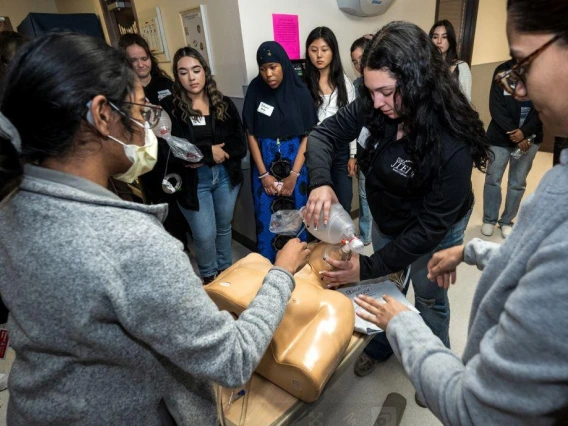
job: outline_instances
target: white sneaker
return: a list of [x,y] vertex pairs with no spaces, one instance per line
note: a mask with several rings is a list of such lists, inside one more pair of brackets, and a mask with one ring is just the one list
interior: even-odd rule
[[506,239],[511,233],[513,228],[513,227],[509,225],[502,225],[501,228],[501,232],[502,238]]
[[481,233],[486,236],[492,236],[494,231],[494,224],[488,223],[484,223],[481,228]]

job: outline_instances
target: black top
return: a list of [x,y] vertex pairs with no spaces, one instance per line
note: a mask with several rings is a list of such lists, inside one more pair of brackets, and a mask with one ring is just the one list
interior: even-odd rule
[[[409,185],[409,178],[412,174],[412,164],[405,148],[405,138],[396,141],[397,122],[387,119],[384,139],[380,143],[371,161],[366,177],[367,200],[374,220],[382,233],[396,238],[383,248],[377,251],[370,257],[360,256],[361,280],[383,276],[402,269],[436,248],[453,225],[463,218],[472,206],[474,200],[471,184],[473,160],[466,145],[446,135],[443,141],[443,156],[439,173],[432,169],[424,172],[431,182],[424,188],[414,188]],[[333,186],[330,174],[330,167],[335,149],[342,144],[347,144],[361,134],[367,113],[362,99],[358,98],[316,127],[309,136],[306,154],[306,162],[311,186],[326,184]]]
[[193,133],[195,140],[193,143],[198,146],[209,146],[213,145],[213,133],[211,115],[206,116],[191,118]]
[[[218,144],[225,143],[223,150],[229,154],[230,158],[222,163],[229,175],[233,187],[242,182],[243,176],[241,165],[241,159],[247,154],[247,143],[239,113],[235,105],[230,98],[224,96],[223,100],[228,103],[228,111],[229,117],[223,121],[217,119],[212,107],[209,119],[213,138],[204,137],[200,129],[197,133],[202,135],[197,139],[196,132],[197,127],[209,127],[207,126],[196,126],[189,120],[185,121],[181,118],[182,114],[174,105],[172,96],[167,96],[160,104],[169,115],[172,121],[172,128],[171,135],[185,138],[199,147],[204,156],[202,162],[207,166],[215,166],[211,147]],[[197,169],[185,167],[188,163],[170,154],[166,173],[177,173],[183,178],[182,190],[169,196],[174,197],[186,208],[199,211],[199,203],[197,195],[197,188],[198,180]],[[158,161],[164,164],[167,158],[167,148],[165,155],[160,155]]]
[[[537,112],[530,101],[526,102],[517,101],[514,97],[504,91],[493,78],[491,88],[489,106],[492,119],[487,130],[487,135],[490,145],[505,147],[512,147],[516,145],[511,141],[507,132],[520,128],[526,138],[533,134],[537,135],[533,143],[540,144],[543,139],[543,133],[542,124]],[[500,72],[509,69],[516,64],[516,60],[510,60],[496,67],[493,77]],[[519,126],[521,116],[522,108],[530,108],[530,111],[526,117],[522,126]]]
[[173,83],[170,79],[163,76],[159,76],[157,77],[152,77],[150,83],[144,88],[144,92],[147,99],[154,105],[158,105],[161,100],[168,96],[171,96],[173,93]]
[[283,80],[277,88],[273,89],[265,83],[260,74],[252,80],[247,90],[243,110],[243,119],[245,127],[250,134],[258,138],[287,138],[306,135],[318,121],[317,114],[309,90],[301,80],[295,71],[292,64],[283,48],[277,42],[271,41],[262,43],[257,52],[257,62],[259,66],[271,62],[280,63],[283,73]]

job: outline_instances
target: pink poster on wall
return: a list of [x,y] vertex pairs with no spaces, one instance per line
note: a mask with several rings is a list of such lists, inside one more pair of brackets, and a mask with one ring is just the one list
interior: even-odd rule
[[272,14],[273,22],[273,26],[274,40],[282,45],[290,59],[300,59],[299,27],[298,20],[298,15],[278,14]]

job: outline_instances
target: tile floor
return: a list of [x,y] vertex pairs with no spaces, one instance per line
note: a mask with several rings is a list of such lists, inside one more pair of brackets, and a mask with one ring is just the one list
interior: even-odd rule
[[[429,410],[419,407],[414,400],[414,390],[396,357],[391,357],[387,362],[378,366],[372,374],[363,378],[356,377],[350,367],[341,378],[327,390],[324,398],[315,403],[311,414],[296,424],[304,426],[373,426],[388,393],[396,392],[407,398],[407,406],[400,426],[418,425],[422,426],[439,425],[440,423]],[[458,268],[458,283],[450,289],[450,301],[452,309],[450,334],[453,350],[460,355],[465,347],[472,298],[481,272],[474,267],[461,264]],[[466,232],[466,242],[475,237],[481,237],[494,242],[502,241],[498,228],[492,237],[485,237],[480,233],[482,214],[482,199],[484,175],[475,171],[472,179],[477,201]],[[525,196],[534,191],[543,174],[552,167],[552,154],[542,152],[537,154],[528,181]],[[0,391],[0,426],[6,425],[6,411],[9,391]],[[9,372],[15,353],[10,349],[6,358],[0,361],[0,372]],[[233,241],[233,258],[237,260],[247,255],[251,251]],[[407,297],[412,300],[414,296],[411,288]],[[506,176],[502,186],[506,185]]]

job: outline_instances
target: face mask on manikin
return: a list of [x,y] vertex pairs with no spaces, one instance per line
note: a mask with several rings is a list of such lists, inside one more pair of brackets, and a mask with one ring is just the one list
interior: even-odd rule
[[[131,144],[126,144],[110,135],[108,137],[114,141],[121,144],[124,148],[125,154],[132,163],[131,167],[124,173],[112,176],[116,179],[127,183],[131,183],[140,176],[148,172],[153,169],[157,161],[158,145],[157,138],[150,128],[148,122],[144,122],[145,136],[145,142],[144,146],[140,146]],[[135,122],[135,124],[142,125],[136,122]]]

